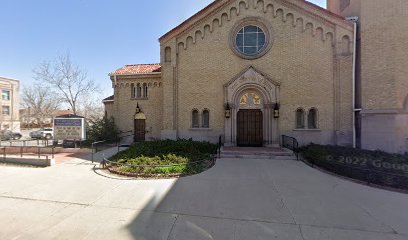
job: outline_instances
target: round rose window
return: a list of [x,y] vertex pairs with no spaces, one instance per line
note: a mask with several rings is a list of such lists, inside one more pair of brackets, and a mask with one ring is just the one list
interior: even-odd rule
[[266,44],[266,37],[265,33],[261,28],[257,26],[249,25],[250,26],[245,26],[236,34],[235,45],[236,49],[242,54],[248,56],[255,56],[259,54],[264,50],[265,50]]

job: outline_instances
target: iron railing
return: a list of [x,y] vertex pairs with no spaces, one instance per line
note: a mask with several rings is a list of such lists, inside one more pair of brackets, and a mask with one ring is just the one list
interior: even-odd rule
[[[19,154],[21,158],[25,155],[23,154],[28,152],[26,151],[23,150],[25,149],[38,149],[34,152],[30,152],[30,153],[34,153],[39,157],[37,158],[41,158],[41,156],[45,156],[48,160],[48,155],[52,154],[51,155],[51,157],[54,158],[55,152],[55,146],[51,145],[52,146],[1,146],[0,149],[4,150],[3,151],[3,160],[6,160],[7,156],[7,149],[14,149],[19,148]],[[41,150],[44,149],[51,149],[51,153],[43,153]],[[10,155],[13,155],[13,153],[10,153]]]
[[221,136],[220,134],[219,139],[217,146],[217,153],[219,159],[221,156],[222,141],[222,134]]
[[[116,139],[116,143],[117,151],[119,152],[121,147],[122,148],[124,147],[128,147],[131,145],[122,145],[121,143],[122,139],[132,136],[134,136],[134,134],[132,130],[129,131],[124,132],[120,132],[117,138]],[[99,146],[105,143],[108,143],[108,140],[104,140],[100,141],[97,141],[92,143],[91,146],[91,156],[92,164],[94,161],[94,154],[98,152],[98,146]],[[128,134],[124,136],[122,136],[120,135],[123,134]],[[130,133],[132,134],[129,134]]]
[[282,147],[287,149],[292,150],[295,155],[297,159],[298,161],[299,159],[299,143],[297,139],[296,138],[284,135],[282,135]]

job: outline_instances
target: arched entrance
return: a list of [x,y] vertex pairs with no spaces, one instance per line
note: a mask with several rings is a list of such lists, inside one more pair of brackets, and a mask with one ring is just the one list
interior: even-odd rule
[[134,141],[137,142],[141,142],[145,141],[146,127],[146,117],[144,113],[142,112],[138,112],[140,113],[136,113],[134,121]]
[[263,124],[262,99],[257,91],[249,89],[246,89],[241,95],[239,99],[239,110],[237,114],[237,146],[263,146]]
[[230,117],[225,119],[225,146],[279,146],[279,134],[278,119],[273,118],[273,109],[275,104],[279,102],[279,83],[269,78],[264,74],[256,70],[252,66],[243,71],[230,81],[224,85],[225,91],[225,105],[230,107]]

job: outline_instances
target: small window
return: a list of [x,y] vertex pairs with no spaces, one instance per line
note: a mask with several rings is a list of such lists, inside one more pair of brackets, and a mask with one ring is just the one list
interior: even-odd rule
[[2,100],[8,101],[9,99],[10,101],[10,91],[8,90],[2,90]]
[[2,114],[5,115],[10,115],[10,107],[8,106],[3,106],[2,109]]
[[135,98],[135,94],[136,90],[135,92],[135,86],[133,82],[131,85],[131,98]]
[[140,83],[138,83],[136,89],[136,98],[141,98],[142,94],[142,88]]
[[202,114],[202,127],[205,128],[209,128],[209,112],[208,110],[204,110]]
[[199,114],[198,110],[193,110],[192,113],[192,128],[199,128]]
[[308,128],[311,129],[317,129],[317,110],[313,108],[309,110],[308,117]]
[[165,50],[165,62],[171,62],[171,49],[170,47],[166,47]]
[[144,83],[143,86],[143,97],[146,98],[148,97],[148,87],[147,83]]
[[301,129],[305,128],[304,119],[304,110],[302,109],[298,109],[296,112],[296,127],[297,129]]

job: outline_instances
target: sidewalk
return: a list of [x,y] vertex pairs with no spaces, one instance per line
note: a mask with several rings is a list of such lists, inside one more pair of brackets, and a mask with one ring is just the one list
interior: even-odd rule
[[95,156],[96,162],[92,164],[89,158],[79,158],[48,168],[23,168],[0,166],[0,239],[27,239],[31,240],[64,239],[81,239],[176,240],[200,240],[204,239],[231,240],[275,239],[284,240],[408,240],[408,195],[369,187],[340,179],[311,168],[299,161],[256,159],[219,159],[214,167],[198,175],[176,179],[144,180],[126,179],[107,174],[100,174],[97,170],[103,154],[107,157],[117,152],[115,147],[100,152]]

